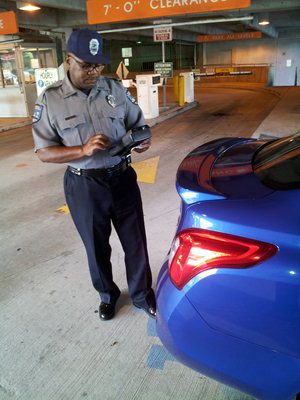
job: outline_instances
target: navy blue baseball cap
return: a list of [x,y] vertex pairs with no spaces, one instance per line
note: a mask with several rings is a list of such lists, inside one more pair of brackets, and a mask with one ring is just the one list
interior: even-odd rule
[[78,29],[80,30],[73,31],[68,40],[67,45],[67,52],[72,53],[80,59],[88,63],[95,64],[109,64],[109,59],[103,53],[103,40],[100,34],[94,30],[86,29]]

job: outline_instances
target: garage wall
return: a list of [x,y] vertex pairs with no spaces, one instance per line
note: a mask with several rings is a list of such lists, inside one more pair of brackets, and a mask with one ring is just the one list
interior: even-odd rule
[[[197,67],[208,66],[241,66],[245,65],[258,66],[267,66],[269,71],[268,82],[268,86],[300,86],[300,37],[292,39],[283,38],[279,39],[267,38],[255,40],[212,42],[197,44]],[[139,44],[127,41],[113,40],[104,40],[104,53],[110,57],[111,62],[106,68],[105,73],[110,73],[114,74],[118,67],[119,63],[123,60],[121,51],[123,47],[127,47],[132,48],[132,56],[129,60],[128,70],[132,73],[143,72],[152,72],[154,68],[154,63],[162,61],[162,52],[161,43],[145,42]],[[165,42],[165,54],[166,62],[173,62],[174,70],[178,70],[195,68],[194,63],[194,45],[173,42]]]
[[300,86],[300,38],[295,39],[269,39],[237,41],[206,43],[203,47],[203,62],[206,65],[228,65],[228,55],[231,54],[231,65],[269,65],[269,85],[274,86]]
[[295,85],[300,86],[300,39],[296,42],[292,41],[289,39],[283,39],[279,41],[277,48],[277,65],[275,73],[274,85],[280,86],[282,85],[293,86]]

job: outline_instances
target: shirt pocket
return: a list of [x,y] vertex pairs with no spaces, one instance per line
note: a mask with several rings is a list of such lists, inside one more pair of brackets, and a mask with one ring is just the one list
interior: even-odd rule
[[102,107],[99,113],[101,126],[104,133],[106,135],[110,138],[113,143],[118,140],[126,134],[125,121],[125,103],[120,105],[113,107],[107,104]]
[[69,117],[61,121],[58,121],[59,130],[59,134],[61,138],[63,143],[67,146],[71,146],[82,145],[86,138],[82,138],[82,133],[87,129],[84,129],[86,125],[86,120],[83,114],[79,116]]

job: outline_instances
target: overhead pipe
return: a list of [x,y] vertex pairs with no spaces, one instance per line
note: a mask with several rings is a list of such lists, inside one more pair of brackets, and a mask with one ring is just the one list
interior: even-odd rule
[[253,16],[245,16],[245,17],[223,18],[209,19],[192,21],[176,23],[167,23],[159,25],[150,25],[137,27],[123,28],[113,29],[101,31],[97,32],[103,34],[107,33],[111,33],[129,31],[140,30],[158,28],[165,27],[184,26],[188,25],[209,24],[220,23],[225,22],[246,21],[248,21],[253,20]]

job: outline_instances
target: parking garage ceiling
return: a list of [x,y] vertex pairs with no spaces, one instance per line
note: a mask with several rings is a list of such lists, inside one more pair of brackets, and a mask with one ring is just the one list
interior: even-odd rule
[[[40,6],[40,10],[33,12],[22,11],[17,8],[17,2],[12,0],[0,0],[0,12],[11,11],[16,12],[20,32],[18,34],[18,38],[33,37],[37,38],[46,35],[58,35],[67,30],[88,26],[102,32],[105,39],[125,40],[130,41],[153,41],[153,29],[149,27],[164,23],[165,18],[173,25],[173,39],[183,41],[187,43],[195,43],[198,35],[205,34],[221,34],[254,31],[261,31],[265,37],[280,38],[300,38],[300,0],[252,0],[250,8],[204,13],[203,12],[194,14],[151,19],[135,20],[106,24],[88,25],[87,19],[86,0],[35,0],[31,3]],[[270,21],[270,25],[263,27],[257,24],[260,16],[267,13]],[[5,41],[5,37],[0,35],[0,43]],[[251,19],[241,19],[245,17],[251,17]]]

